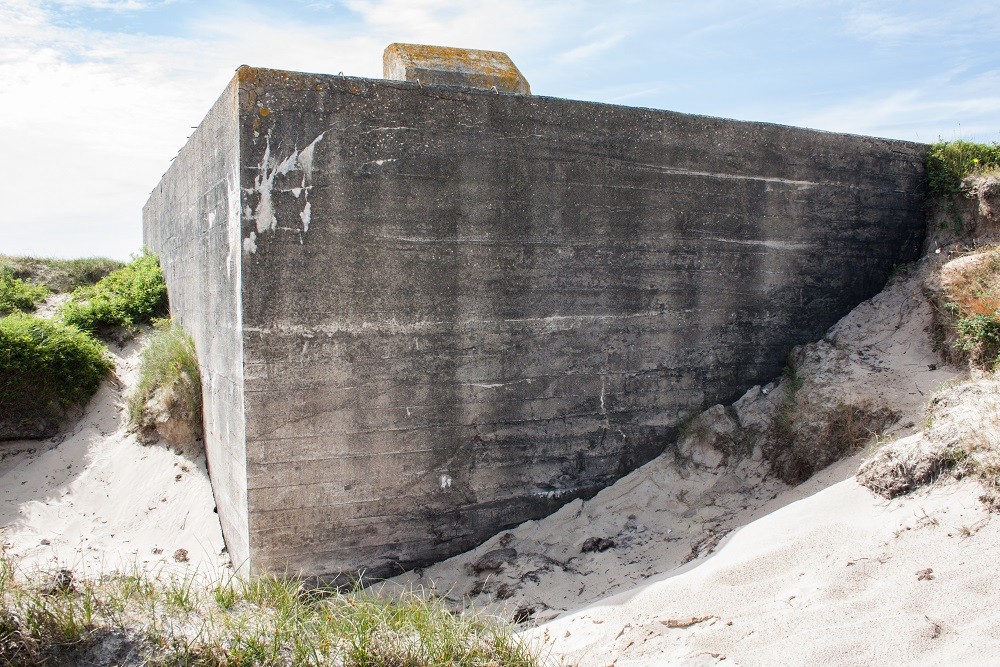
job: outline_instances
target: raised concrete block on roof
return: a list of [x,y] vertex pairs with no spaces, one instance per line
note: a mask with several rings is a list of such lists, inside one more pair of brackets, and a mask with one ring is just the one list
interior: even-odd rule
[[495,87],[498,93],[530,94],[530,85],[508,56],[503,52],[413,44],[393,43],[386,48],[383,56],[384,78],[391,80],[419,82],[423,85],[446,85],[491,90]]

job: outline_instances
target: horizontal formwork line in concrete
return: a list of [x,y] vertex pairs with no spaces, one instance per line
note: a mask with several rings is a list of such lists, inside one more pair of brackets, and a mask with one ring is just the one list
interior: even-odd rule
[[[251,528],[251,542],[265,540],[276,546],[271,553],[289,555],[324,547],[330,551],[343,553],[351,548],[377,545],[385,539],[385,535],[378,536],[376,529],[385,526],[395,526],[394,535],[401,537],[404,533],[427,540],[429,531],[421,524],[427,520],[404,514],[392,514],[376,517],[362,517],[339,522],[309,521],[299,526],[283,525],[255,530]],[[516,498],[464,509],[465,515],[494,514],[496,506],[508,502],[516,502],[524,498]],[[459,527],[452,524],[450,538],[470,535],[475,530],[473,526]],[[322,538],[316,536],[330,533],[324,531],[334,531],[338,536],[336,548],[330,549],[331,543],[322,544]],[[595,487],[588,487],[579,491],[586,494],[593,491]],[[407,524],[413,524],[414,528],[406,529]],[[514,515],[514,524],[519,523]],[[508,520],[507,525],[513,524]]]
[[[505,420],[494,422],[444,422],[437,424],[408,427],[400,427],[378,428],[359,430],[327,431],[328,434],[349,436],[379,433],[405,433],[446,428],[482,428],[486,427],[501,428],[510,426],[556,422],[566,419],[585,417],[594,417],[602,419],[613,413],[609,410],[592,410],[594,411],[579,412],[547,417]],[[286,438],[247,438],[256,443],[270,441],[297,440],[306,436],[290,436]],[[623,413],[629,413],[633,410],[623,410]],[[360,458],[369,454],[359,454]]]
[[[405,553],[406,548],[428,542],[426,533],[422,536],[409,539],[395,539],[391,542],[374,543],[367,545],[353,545],[336,549],[313,549],[305,548],[274,550],[268,550],[267,554],[270,559],[291,563],[302,562],[301,568],[306,571],[314,571],[317,561],[343,562],[360,560],[356,554],[368,552],[363,562],[377,562],[379,558],[388,559],[393,552]],[[436,551],[442,555],[448,553],[446,544],[438,546]],[[339,564],[331,573],[353,569]],[[389,575],[403,574],[405,570],[400,566],[395,572]],[[468,530],[464,536],[471,536],[472,531]],[[296,570],[294,565],[289,569]],[[436,558],[432,560],[440,560],[444,558]]]
[[[290,536],[298,534],[308,539],[312,534],[311,528],[319,529],[338,525],[354,529],[359,532],[377,530],[376,522],[388,519],[401,519],[404,526],[407,519],[412,520],[423,514],[425,520],[434,515],[444,518],[453,511],[447,507],[456,501],[442,496],[433,501],[434,492],[428,489],[424,493],[400,497],[399,502],[376,501],[359,505],[343,505],[336,511],[330,512],[325,505],[319,505],[271,510],[259,509],[253,513],[257,520],[250,528],[251,534],[259,535],[280,533]],[[500,493],[493,497],[470,506],[465,504],[463,511],[476,511],[476,507],[502,507],[508,502],[550,503],[559,498],[584,494],[607,483],[613,476],[608,476],[594,479],[592,484],[566,489],[560,495],[540,492],[531,497],[520,496],[514,497]],[[435,508],[427,507],[428,501],[441,504]],[[414,512],[419,507],[427,508],[429,512]],[[498,488],[492,490],[499,492],[505,489]],[[463,503],[461,494],[457,500]]]
[[[568,458],[591,462],[608,460],[617,461],[621,454],[620,449],[592,451],[581,449],[587,441],[580,441],[581,448],[573,449],[567,454],[565,443],[554,443],[549,452],[543,455],[538,452],[525,451],[521,456],[480,462],[476,470],[488,469],[492,471],[510,469],[524,471],[529,470],[525,466],[530,462],[535,468],[546,465],[561,466],[566,464]],[[363,489],[359,483],[350,483],[351,488],[344,489],[346,479],[320,479],[315,481],[299,483],[289,480],[273,485],[249,486],[247,490],[256,493],[271,491],[287,492],[279,495],[292,495],[298,498],[304,497],[298,490],[312,488],[315,492],[308,495],[308,499],[315,499],[321,492],[332,497],[338,496],[349,497],[353,493],[360,493]],[[337,502],[328,500],[314,505],[304,504],[294,506],[300,508],[346,506],[375,502],[396,503],[401,497],[381,498],[372,496],[371,498],[355,498]],[[445,461],[434,466],[420,469],[407,469],[404,476],[412,478],[430,478],[442,474],[455,473]],[[261,505],[281,504],[268,511],[288,511],[295,508],[278,498],[272,493],[268,493],[261,502],[251,499],[250,504],[253,511],[260,510]],[[508,485],[502,481],[493,486],[494,490],[508,489]],[[386,461],[377,461],[387,466],[402,462],[390,460],[387,455]],[[477,489],[478,494],[486,494],[491,487]],[[377,484],[369,479],[369,484],[377,489]],[[328,463],[336,463],[337,459],[328,459]],[[426,494],[416,494],[419,498]]]
[[[381,554],[383,558],[387,558],[395,551],[403,552],[404,548],[413,545],[425,544],[428,538],[426,532],[421,533],[412,533],[414,537],[407,539],[399,539],[395,538],[390,542],[385,541],[366,543],[360,540],[353,544],[334,549],[318,544],[313,548],[308,545],[302,545],[295,548],[268,550],[268,556],[277,560],[302,561],[308,563],[310,559],[346,560],[345,556],[351,556],[352,561],[357,550],[366,550],[374,552],[370,557],[375,558]],[[452,538],[472,536],[473,530],[468,528],[461,536],[455,534]],[[448,548],[443,544],[438,547],[442,554]],[[401,567],[396,574],[401,574],[405,571]]]
[[[513,426],[522,426],[526,424],[545,424],[564,419],[586,417],[608,420],[624,425],[644,422],[636,416],[673,406],[676,401],[654,401],[642,404],[637,400],[646,394],[656,396],[658,392],[648,392],[630,397],[629,403],[622,403],[618,396],[590,394],[572,399],[560,397],[468,404],[459,403],[428,407],[424,410],[401,408],[367,410],[350,407],[327,411],[320,410],[285,420],[273,428],[247,430],[247,439],[260,444],[293,441],[330,441],[377,433],[408,433],[445,428],[464,428],[489,433]],[[331,428],[339,419],[353,427]],[[402,421],[411,421],[412,425],[401,427],[391,425]],[[468,418],[454,421],[455,414],[460,414]],[[368,424],[369,428],[357,428],[359,422]],[[554,406],[544,412],[538,408],[548,405]],[[476,419],[488,415],[493,419]],[[282,435],[283,431],[291,431],[290,435]],[[496,409],[489,409],[489,405],[496,405]]]
[[[666,310],[662,311],[658,310],[619,314],[567,315],[554,315],[530,318],[485,319],[421,321],[417,320],[404,322],[392,321],[381,322],[375,321],[367,321],[360,325],[341,323],[309,326],[290,324],[284,326],[268,327],[244,326],[243,333],[270,336],[277,334],[315,335],[331,335],[343,333],[362,334],[368,335],[379,329],[388,329],[391,333],[406,334],[417,328],[450,327],[467,327],[475,329],[488,325],[505,324],[526,324],[550,326],[574,323],[584,324],[604,320],[653,319],[673,318],[680,314],[699,312],[695,307],[676,311]],[[372,313],[373,320],[380,314]],[[715,309],[722,313],[728,309]]]
[[[727,243],[730,239],[718,237],[719,225],[717,220],[711,236],[692,235],[689,229],[685,235],[663,224],[665,236],[646,236],[643,240],[610,239],[605,236],[582,237],[568,233],[579,228],[570,221],[563,222],[563,236],[513,239],[468,236],[464,237],[446,236],[416,236],[386,233],[380,225],[373,227],[372,223],[381,220],[347,219],[337,216],[334,224],[328,224],[321,220],[314,221],[308,233],[297,227],[278,228],[303,235],[303,242],[320,231],[324,236],[343,235],[358,236],[356,230],[364,230],[361,235],[367,243],[382,241],[419,245],[469,245],[499,247],[539,247],[587,249],[598,248],[636,248],[652,256],[661,253],[684,254],[683,243],[699,244],[708,241]],[[736,221],[745,221],[764,226],[771,219],[779,228],[782,223],[804,231],[810,230],[809,221],[833,225],[855,221],[856,217],[838,219],[816,213],[806,215],[749,215],[721,214],[717,217],[728,217]],[[819,247],[816,239],[803,239],[802,245],[778,245],[783,239],[765,238],[733,239],[749,244],[758,243],[767,250],[801,250]],[[840,242],[852,240],[846,233],[842,236],[832,235],[822,241],[824,245],[843,247],[846,254],[851,247]],[[860,215],[881,211],[901,214],[915,212],[895,208],[867,207]],[[655,227],[655,209],[645,208],[642,222],[648,227]],[[581,225],[581,229],[590,230],[594,225]],[[660,242],[670,243],[658,248]],[[742,249],[739,254],[745,254],[746,250]],[[859,254],[863,254],[863,249],[859,248]],[[656,229],[646,229],[647,233]]]
[[[315,174],[312,183],[313,187],[334,187],[347,182],[410,179],[421,182],[455,183],[455,176],[451,173],[437,173],[440,165],[452,166],[462,158],[473,161],[477,167],[491,176],[510,164],[525,174],[540,190],[620,187],[668,194],[722,196],[741,188],[728,183],[763,185],[773,194],[785,195],[815,188],[851,193],[867,193],[907,195],[914,193],[909,184],[885,182],[859,183],[835,180],[806,180],[756,173],[710,172],[665,165],[656,165],[598,155],[591,160],[554,158],[550,155],[524,156],[502,156],[486,153],[457,153],[446,156],[432,152],[416,153],[389,148],[368,152],[373,159],[363,162],[358,161]],[[494,180],[470,174],[463,176],[462,182],[469,190],[497,184]],[[508,194],[524,192],[527,200],[537,200],[525,186],[512,186]],[[574,169],[579,165],[592,180],[572,180]],[[551,167],[554,163],[564,167],[567,173],[565,177],[553,177]],[[775,186],[784,186],[783,190],[775,192]],[[250,166],[250,170],[259,171],[259,166]],[[277,191],[291,190],[278,186]]]
[[[443,427],[439,430],[468,441],[469,450],[465,452],[471,458],[490,460],[503,454],[521,451],[542,454],[548,449],[558,450],[562,441],[574,441],[581,447],[591,447],[596,441],[627,442],[629,438],[647,437],[650,432],[668,433],[675,428],[675,424],[610,422],[600,418],[588,422],[586,428],[572,429],[568,427],[560,431],[546,432],[542,423],[537,434],[517,432],[490,435],[486,438],[476,438],[477,431],[472,428]],[[454,453],[434,444],[424,444],[418,447],[359,452],[333,452],[315,449],[313,455],[300,458],[266,460],[250,458],[248,469],[250,481],[248,488],[279,487],[286,483],[276,481],[276,476],[304,476],[296,471],[325,464],[340,466],[360,461],[377,461],[407,458],[420,458],[432,455],[448,458]],[[252,441],[253,449],[265,449],[269,445],[280,445],[281,441]],[[554,461],[565,455],[564,451],[555,455]],[[334,481],[333,472],[325,481]],[[463,439],[460,434],[468,434]],[[323,471],[309,470],[314,473]]]
[[[378,459],[388,456],[404,456],[440,452],[436,447],[422,447],[414,449],[327,454],[308,458],[286,459],[256,459],[251,455],[247,463],[254,467],[260,467],[305,464],[315,464],[326,461],[372,459]],[[671,428],[662,424],[646,424],[617,422],[604,427],[612,432],[631,430],[637,428]],[[482,448],[509,446],[509,439],[488,436],[475,441],[476,446]],[[473,433],[476,427],[444,424],[442,426],[426,429],[432,431],[443,431],[459,429]],[[276,440],[264,439],[251,441],[254,449],[265,449],[270,444],[280,444],[286,440]],[[304,436],[297,441],[302,444],[309,442],[322,442],[325,436]],[[560,419],[548,419],[529,422],[542,426],[548,423],[564,421]],[[587,429],[586,434],[600,435],[601,428]],[[386,431],[376,430],[364,435],[379,435]],[[592,420],[595,425],[604,421],[602,414],[599,419]],[[580,415],[575,415],[565,419],[577,419]],[[546,440],[541,435],[536,440]],[[406,432],[397,429],[396,434]],[[249,488],[259,488],[252,485]],[[564,432],[561,437],[566,437]]]
[[[350,499],[351,494],[365,496],[364,490],[371,485],[377,486],[377,480],[366,479],[372,468],[387,469],[398,465],[401,470],[392,477],[414,477],[426,480],[438,474],[463,474],[465,463],[454,463],[454,451],[420,450],[368,458],[362,464],[356,459],[332,458],[299,462],[253,466],[250,472],[247,490],[255,493],[266,490],[284,491],[292,487],[307,487],[322,488]],[[499,451],[482,449],[459,453],[479,468],[520,470],[525,473],[533,468],[518,469],[527,462],[558,467],[577,464],[577,455],[584,457],[579,461],[617,460],[628,443],[615,429],[608,429],[603,439],[600,433],[591,434],[597,437],[549,438],[545,440],[546,448],[538,447],[534,450],[523,440],[516,446]],[[253,505],[274,503],[273,497],[268,496]],[[327,466],[322,470],[302,470],[302,467]],[[606,443],[595,448],[601,440]]]
[[[256,390],[247,394],[253,405],[273,405],[276,401],[292,408],[299,407],[312,413],[319,409],[329,413],[349,408],[353,412],[371,413],[389,410],[447,409],[460,406],[478,407],[489,404],[512,404],[532,401],[586,399],[602,395],[606,398],[622,398],[634,394],[656,393],[665,389],[684,388],[673,386],[684,381],[667,376],[661,378],[635,377],[638,372],[600,374],[592,373],[575,373],[547,382],[543,380],[502,380],[473,382],[457,378],[441,378],[430,384],[423,378],[415,382],[388,381],[343,387],[334,385],[319,385],[307,388],[289,388],[279,387]],[[377,405],[371,402],[371,391],[392,394],[398,403]],[[364,395],[365,404],[356,404],[354,400],[338,401],[338,397],[352,399]],[[562,380],[581,383],[575,387],[566,387]],[[273,367],[287,369],[287,365],[275,363]],[[408,393],[406,397],[398,396],[401,391]],[[451,394],[449,401],[441,394]]]
[[[434,394],[433,402],[438,406],[445,398],[442,393],[451,394],[451,405],[479,403],[478,397],[508,400],[527,400],[562,396],[573,398],[585,388],[576,388],[571,395],[558,388],[559,382],[537,382],[521,386],[515,381],[504,381],[486,376],[489,371],[488,362],[505,359],[507,355],[485,355],[468,361],[442,362],[442,367],[414,368],[412,373],[402,374],[407,369],[397,368],[395,373],[380,373],[370,383],[359,383],[358,379],[367,379],[373,375],[364,371],[369,364],[356,360],[350,364],[343,362],[326,362],[321,369],[295,362],[269,362],[267,370],[247,378],[266,387],[247,394],[248,405],[261,405],[273,401],[288,405],[294,410],[300,410],[303,403],[322,408],[325,401],[327,409],[341,409],[354,406],[354,398],[363,396],[369,409],[376,410],[417,407],[423,394]],[[605,391],[612,395],[626,392],[648,392],[691,388],[694,384],[691,379],[651,365],[628,374],[633,378],[623,382],[620,375],[607,375]],[[322,371],[340,368],[351,376],[343,378],[321,377]],[[708,349],[704,354],[665,360],[676,366],[711,353]],[[608,365],[615,365],[630,355],[625,351],[615,351]],[[290,379],[298,370],[302,371],[300,389],[289,388]],[[742,358],[732,355],[715,355],[721,363]],[[374,364],[390,364],[393,360],[374,358],[367,360]],[[528,359],[524,369],[529,371],[539,364]],[[597,379],[593,390],[595,394],[601,393]],[[574,376],[566,376],[567,383],[576,381]],[[586,367],[582,362],[569,368]],[[409,360],[401,357],[400,361],[405,365]],[[712,375],[722,377],[723,370]],[[312,377],[314,372],[321,376]]]
[[[248,451],[248,464],[250,469],[251,487],[258,478],[269,479],[268,468],[302,465],[315,465],[338,460],[339,455],[325,453],[317,455],[316,448],[325,444],[321,435],[313,438],[292,439],[282,441],[252,440]],[[663,412],[656,411],[649,420],[607,423],[604,418],[553,420],[535,423],[534,428],[543,431],[551,424],[556,423],[561,427],[559,438],[576,438],[582,440],[600,437],[601,432],[616,433],[620,430],[634,435],[638,431],[653,429],[667,433],[682,420],[681,410],[690,411],[703,403],[701,393],[692,391],[692,401],[673,412],[674,418],[665,422]],[[473,426],[443,426],[421,432],[430,437],[422,439],[453,437],[465,441],[475,441],[478,434],[483,451],[502,451],[521,442],[527,444],[527,437],[509,433],[517,427],[505,427],[503,431],[482,436]],[[376,431],[363,435],[375,437],[391,446],[381,449],[372,448],[367,452],[343,460],[376,460],[385,456],[417,455],[441,452],[438,448],[391,449],[394,440],[402,440],[414,436],[406,432],[383,433]],[[533,435],[529,440],[536,444],[552,439],[542,435]],[[355,442],[363,437],[355,434]]]
[[[289,536],[302,535],[306,540],[323,534],[321,529],[339,526],[357,532],[374,533],[378,528],[376,522],[399,521],[397,525],[404,526],[418,514],[414,509],[424,506],[429,496],[425,493],[397,496],[398,502],[394,503],[394,509],[387,512],[367,514],[360,512],[353,512],[348,516],[329,511],[330,506],[345,510],[364,505],[387,505],[385,499],[352,504],[321,505],[289,508],[259,509],[253,512],[249,530],[250,537],[279,533]],[[498,495],[494,498],[463,507],[463,512],[473,512],[503,507],[508,502],[531,502],[535,499],[518,496]],[[606,483],[607,479],[600,479],[583,487],[566,490],[561,497],[587,492]],[[430,510],[432,514],[445,515],[453,511],[445,506]],[[544,494],[538,494],[537,501],[548,501],[552,499]],[[423,531],[426,536],[426,529],[416,528]]]
[[[875,190],[880,192],[909,193],[909,189],[902,187],[892,188],[881,182],[882,187],[837,180],[808,180],[791,177],[748,172],[718,171],[707,171],[663,164],[649,163],[623,157],[616,157],[597,150],[565,150],[558,146],[549,151],[519,152],[506,155],[490,150],[477,150],[477,146],[471,143],[451,145],[446,159],[450,162],[464,159],[487,165],[511,165],[530,170],[532,165],[548,166],[555,163],[570,171],[577,165],[584,165],[587,170],[604,169],[610,175],[627,174],[633,178],[636,172],[689,179],[762,183],[800,189],[818,187],[850,190]],[[321,176],[333,175],[359,177],[391,176],[395,178],[406,177],[428,181],[449,182],[451,174],[441,174],[439,170],[423,168],[428,162],[436,162],[444,159],[442,150],[413,151],[411,144],[404,147],[390,145],[380,149],[366,146],[372,159],[364,162],[354,161],[341,171],[325,170]],[[593,182],[578,182],[550,177],[547,172],[542,172],[533,180],[552,185],[593,187]],[[477,183],[473,177],[467,177],[466,182]],[[317,179],[314,183],[325,184],[325,179]],[[418,171],[407,171],[417,166]],[[814,163],[804,167],[814,167]]]
[[[569,332],[587,323],[622,323],[631,316],[603,316],[569,315],[551,316],[532,320],[512,319],[450,321],[444,320],[433,321],[419,318],[398,318],[399,312],[394,311],[385,315],[396,319],[381,324],[374,320],[377,314],[365,315],[366,319],[360,322],[320,320],[315,324],[290,324],[283,329],[259,328],[249,327],[247,335],[268,337],[287,336],[300,345],[304,339],[341,336],[373,336],[398,337],[445,334],[475,336],[480,340],[486,336],[520,337],[544,333],[559,334]],[[685,318],[675,326],[675,322],[686,313],[693,313],[696,309],[692,308],[683,312],[667,312],[662,316],[643,316],[650,321],[661,320],[665,323],[658,328],[637,330],[622,324],[617,328],[601,328],[604,337],[617,334],[635,338],[682,329],[681,323],[717,320],[720,326],[735,323],[750,326],[763,324],[769,320],[763,313],[757,318],[741,317],[737,323],[732,320],[741,315],[725,308],[708,309],[701,318]],[[301,312],[302,317],[323,315],[323,311]],[[251,339],[246,342],[252,346],[256,341]],[[251,358],[250,363],[258,363]],[[255,351],[251,346],[250,353]]]
[[[354,393],[368,402],[367,407],[380,410],[411,407],[422,400],[417,392],[425,391],[437,394],[432,400],[436,403],[447,399],[451,405],[479,403],[474,399],[492,393],[505,400],[530,400],[556,394],[551,389],[537,394],[526,391],[532,387],[496,389],[468,387],[463,380],[471,375],[483,375],[488,372],[488,364],[506,357],[492,356],[482,360],[471,360],[467,363],[454,364],[447,362],[428,368],[408,367],[405,363],[379,374],[368,367],[379,364],[379,359],[351,364],[341,363],[325,363],[324,369],[350,376],[341,379],[350,385],[320,384],[326,379],[303,377],[303,384],[309,388],[308,393],[298,395],[302,401],[319,409],[332,410],[352,408],[357,404],[349,394]],[[288,383],[281,380],[301,368],[298,364],[278,365],[270,366],[269,373],[274,379],[259,375],[252,380],[267,385],[269,390],[246,396],[248,405],[267,408],[266,403],[273,401],[288,406],[293,413],[302,411],[302,403],[296,404],[282,394]],[[625,390],[620,382],[608,386],[605,392],[619,394],[631,391],[643,392],[685,390],[695,386],[689,379],[664,373],[661,381],[656,382],[644,375]],[[377,376],[383,384],[377,389],[355,388],[359,376]],[[746,349],[747,356],[716,355],[715,360],[722,364],[740,365],[754,352]],[[710,350],[701,355],[669,360],[672,364],[681,364],[706,358]],[[729,367],[713,372],[710,376],[722,381],[732,375]],[[767,352],[772,363],[784,361],[784,355]],[[429,388],[426,382],[430,377],[446,381]],[[530,370],[542,364],[529,359],[524,370]],[[410,392],[410,396],[400,397],[403,391]],[[779,365],[771,375],[777,374],[781,370]],[[258,418],[265,416],[267,412],[254,415]],[[583,363],[571,366],[578,369]],[[601,393],[598,387],[593,393]]]
[[[439,415],[463,410],[472,413],[480,413],[490,406],[497,406],[495,412],[499,414],[522,405],[525,411],[535,410],[547,404],[576,405],[590,401],[595,401],[595,412],[602,415],[627,415],[638,410],[651,410],[668,403],[654,401],[643,404],[638,400],[645,396],[659,394],[658,390],[638,391],[622,391],[613,392],[558,395],[554,396],[498,398],[494,400],[445,402],[369,408],[363,405],[348,404],[331,409],[313,408],[277,421],[277,425],[264,429],[247,429],[247,437],[251,439],[280,441],[302,437],[316,437],[326,435],[353,435],[369,432],[369,429],[353,429],[331,430],[327,427],[320,433],[301,432],[287,437],[275,435],[288,427],[313,421],[328,421],[339,416],[358,421],[365,421],[381,423],[403,417],[420,422]],[[501,426],[508,423],[520,423],[521,420],[498,419],[493,421],[461,421],[447,424],[453,426]],[[534,419],[544,418],[549,419],[564,415],[557,406],[556,410],[545,413],[536,413]],[[387,419],[376,418],[381,414],[386,415]],[[424,426],[443,425],[435,422]],[[285,401],[293,406],[295,402]],[[604,407],[598,407],[603,400]]]
[[[522,384],[546,386],[566,380],[591,378],[596,382],[606,377],[614,384],[622,384],[621,379],[630,379],[632,383],[655,382],[659,384],[683,381],[685,375],[681,370],[667,369],[621,370],[612,368],[605,370],[592,369],[554,374],[526,376],[515,379],[488,378],[406,383],[405,387],[410,391],[440,389],[456,385],[473,389],[494,390]],[[391,391],[402,386],[399,382],[388,380],[368,382],[356,382],[350,385],[340,386],[325,383],[309,386],[300,385],[300,376],[296,371],[294,379],[296,386],[259,389],[245,389],[245,395],[279,393],[293,400],[302,400],[294,398],[298,394],[314,395],[318,391],[328,393],[350,392],[358,390]],[[273,366],[286,371],[290,368],[305,367],[310,368],[315,366],[315,361],[299,360],[283,360],[279,362],[248,362],[245,367],[246,376],[255,379],[259,377],[246,370],[251,366]],[[387,408],[415,406],[409,402],[383,406]]]
[[[374,531],[376,521],[401,520],[413,519],[412,509],[423,505],[427,499],[427,493],[396,496],[390,501],[383,499],[364,499],[354,502],[340,502],[332,501],[314,505],[302,505],[252,509],[252,514],[257,520],[250,520],[250,536],[280,532],[288,534],[298,533],[310,537],[323,532],[318,529],[326,527],[340,526],[344,528],[354,528],[359,531]],[[402,511],[379,514],[354,513],[350,518],[337,514],[337,509],[346,510],[372,505],[393,505]],[[475,511],[477,507],[488,507],[499,506],[511,501],[523,500],[524,496],[510,496],[498,495],[463,510]],[[598,479],[583,487],[567,489],[557,497],[572,495],[604,484],[606,480]],[[550,499],[549,492],[538,492],[535,496],[539,499]],[[446,509],[440,508],[439,513],[448,513]],[[283,514],[287,520],[279,519]],[[261,526],[262,521],[270,525]]]

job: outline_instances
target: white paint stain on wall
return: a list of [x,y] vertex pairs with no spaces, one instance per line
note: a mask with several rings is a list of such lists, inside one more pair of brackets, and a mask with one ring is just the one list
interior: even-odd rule
[[302,232],[307,232],[311,221],[311,204],[308,200],[312,184],[312,176],[315,147],[323,139],[325,132],[319,135],[303,149],[294,151],[279,161],[272,153],[269,133],[265,138],[265,149],[252,190],[260,196],[252,217],[256,223],[256,232],[244,240],[244,251],[251,253],[256,252],[256,238],[261,234],[279,229],[279,223],[273,199],[275,179],[280,176],[285,176],[294,171],[302,171],[301,185],[284,191],[291,192],[296,199],[303,195],[303,206],[299,215],[302,225]]
[[308,232],[311,216],[311,203],[307,201],[306,202],[303,209],[300,215],[303,225],[303,232]]
[[227,276],[230,280],[239,275],[236,271],[239,258],[238,254],[241,246],[240,241],[242,233],[241,227],[242,223],[240,212],[240,197],[238,168],[234,165],[231,172],[227,175],[226,182],[227,206],[227,235],[229,250],[226,269]]
[[255,253],[257,249],[256,243],[257,233],[252,231],[248,238],[244,239],[243,245],[243,249],[245,253],[251,254]]

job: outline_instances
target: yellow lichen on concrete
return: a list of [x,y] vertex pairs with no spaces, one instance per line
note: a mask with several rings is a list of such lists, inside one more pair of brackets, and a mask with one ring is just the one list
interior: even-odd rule
[[432,85],[454,85],[485,89],[496,88],[498,92],[525,94],[530,94],[530,85],[508,56],[501,52],[414,44],[392,43],[385,49],[383,61],[385,79],[408,81]]

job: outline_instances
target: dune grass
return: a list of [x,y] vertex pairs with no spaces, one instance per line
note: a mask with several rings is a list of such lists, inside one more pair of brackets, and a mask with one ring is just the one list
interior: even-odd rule
[[29,283],[44,287],[51,292],[56,293],[70,292],[79,287],[96,283],[113,271],[124,266],[124,262],[103,258],[63,259],[0,255],[0,274],[5,273]]
[[985,144],[959,140],[950,142],[939,142],[931,146],[927,156],[927,181],[932,195],[956,195],[962,193],[962,179],[972,175],[1000,169],[1000,144]]
[[948,339],[952,341],[951,348],[956,357],[969,360],[973,366],[986,369],[993,369],[1000,360],[1000,246],[983,252],[980,261],[969,262],[953,273],[950,281],[945,285],[946,299],[943,309],[947,316],[945,326],[951,329]]
[[190,578],[161,580],[139,573],[108,576],[98,580],[76,580],[66,570],[47,576],[18,574],[8,560],[0,560],[0,663],[13,666],[48,664],[133,664],[231,667],[256,665],[279,666],[467,666],[528,667],[541,664],[538,655],[514,636],[511,626],[489,617],[449,612],[439,600],[416,591],[392,595],[362,589],[348,593],[306,587],[298,580],[266,576],[247,582],[228,580],[205,586]]
[[168,319],[155,322],[156,328],[142,354],[139,380],[135,390],[128,398],[128,412],[130,423],[135,426],[142,426],[145,420],[145,406],[156,391],[162,388],[169,390],[174,399],[180,401],[188,414],[201,415],[201,396],[200,373],[193,341],[180,326]]

